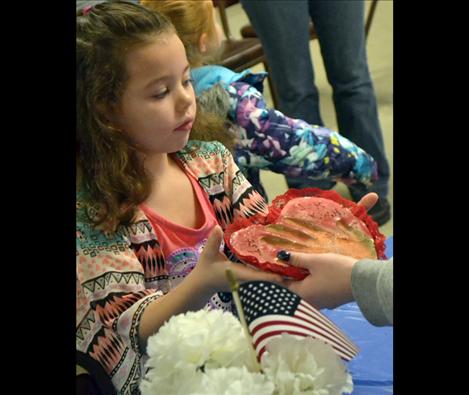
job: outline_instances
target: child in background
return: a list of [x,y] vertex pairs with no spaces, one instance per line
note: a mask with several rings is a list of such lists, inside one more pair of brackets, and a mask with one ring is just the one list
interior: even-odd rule
[[[234,153],[235,161],[255,188],[266,196],[259,179],[259,169],[268,170],[291,177],[306,177],[317,180],[339,180],[348,184],[355,182],[370,185],[377,177],[376,163],[368,154],[356,145],[336,132],[320,126],[312,126],[301,120],[289,118],[277,110],[267,108],[262,93],[263,83],[266,73],[253,74],[249,69],[239,74],[221,66],[202,66],[207,59],[213,58],[220,46],[221,38],[220,29],[215,19],[212,1],[168,0],[141,0],[141,4],[165,15],[172,21],[185,45],[191,65],[195,91],[200,105],[208,112],[215,112],[229,121],[231,131],[236,135],[236,144]],[[212,137],[218,139],[219,135]]]
[[196,117],[209,124],[203,112],[196,115],[196,102],[184,47],[173,26],[166,18],[137,4],[122,2],[100,3],[79,11],[77,17],[77,168],[78,172],[77,199],[77,312],[76,335],[77,359],[91,373],[101,365],[119,394],[136,394],[144,369],[146,339],[173,315],[205,307],[231,309],[231,294],[216,292],[229,290],[224,269],[231,267],[238,279],[282,282],[279,276],[253,270],[243,265],[231,263],[220,251],[223,230],[233,219],[266,212],[266,204],[241,173],[228,150],[220,143],[188,140]]

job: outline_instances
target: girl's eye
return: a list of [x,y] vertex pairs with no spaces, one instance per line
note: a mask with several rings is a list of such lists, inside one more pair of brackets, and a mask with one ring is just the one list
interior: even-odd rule
[[184,80],[183,84],[184,86],[188,86],[192,84],[193,83],[193,79],[191,78],[187,78],[189,79]]
[[153,96],[154,98],[159,99],[163,99],[169,92],[169,90],[167,89],[154,95]]

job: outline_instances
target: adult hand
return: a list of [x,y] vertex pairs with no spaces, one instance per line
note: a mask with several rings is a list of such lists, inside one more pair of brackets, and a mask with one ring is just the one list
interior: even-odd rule
[[291,252],[288,262],[294,266],[307,269],[310,273],[306,278],[300,281],[287,281],[286,287],[297,294],[317,308],[321,309],[326,308],[332,309],[346,303],[353,301],[353,297],[351,285],[351,277],[352,269],[357,260],[356,258],[332,253],[317,254],[313,253],[301,253]]
[[223,235],[222,229],[217,225],[212,231],[206,243],[203,251],[200,256],[199,261],[189,276],[201,282],[203,286],[212,293],[220,291],[229,291],[230,287],[226,275],[226,269],[231,269],[237,280],[240,284],[246,281],[263,281],[274,282],[280,284],[284,284],[283,277],[277,274],[269,273],[251,268],[239,263],[235,263],[228,260],[224,254],[220,252],[220,246]]
[[375,204],[376,204],[379,198],[379,197],[376,193],[372,192],[371,192],[362,197],[362,199],[356,204],[364,206],[368,212]]
[[[340,305],[353,301],[353,297],[351,285],[351,275],[352,269],[357,259],[348,256],[331,253],[316,254],[312,253],[285,253],[280,252],[279,259],[284,259],[285,256],[289,257],[288,262],[294,266],[307,269],[310,273],[306,278],[300,281],[289,281],[285,283],[288,288],[299,295],[317,308],[334,308]],[[376,193],[372,192],[365,195],[357,204],[365,207],[367,211],[375,205],[379,198]]]

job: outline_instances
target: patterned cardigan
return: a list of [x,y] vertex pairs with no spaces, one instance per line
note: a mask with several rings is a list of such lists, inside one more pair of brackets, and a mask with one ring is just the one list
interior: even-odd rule
[[[111,379],[119,394],[139,394],[138,386],[144,373],[144,364],[146,357],[139,348],[138,335],[139,324],[143,311],[150,303],[171,290],[171,277],[154,230],[142,211],[138,211],[135,221],[129,226],[121,226],[116,233],[110,236],[92,228],[84,215],[84,201],[79,193],[77,200],[77,310],[76,339],[77,357],[89,370],[97,361]],[[220,225],[224,229],[237,217],[248,217],[257,213],[266,213],[266,203],[258,192],[254,190],[237,166],[228,150],[218,142],[189,141],[188,145],[177,154],[186,171],[194,175],[208,196]],[[231,309],[231,294],[219,294],[212,297],[212,303],[224,309]],[[225,249],[231,260],[235,258]]]

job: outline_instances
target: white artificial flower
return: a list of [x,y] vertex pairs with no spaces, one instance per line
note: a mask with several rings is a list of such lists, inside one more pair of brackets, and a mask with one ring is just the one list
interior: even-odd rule
[[343,393],[351,393],[353,386],[351,376],[347,372],[344,365],[331,346],[318,339],[304,338],[298,339],[290,334],[283,334],[279,337],[271,340],[267,345],[266,352],[263,356],[261,365],[265,373],[275,384],[279,395],[339,395]]
[[162,326],[156,334],[149,337],[147,347],[148,360],[145,365],[148,370],[141,384],[142,395],[148,395],[157,393],[181,395],[197,392],[206,369],[214,369],[219,367],[246,366],[252,371],[254,368],[250,352],[250,345],[244,334],[241,324],[232,314],[221,310],[202,310],[195,312],[190,312],[172,317],[169,321]]
[[152,368],[146,373],[139,387],[142,395],[154,395],[158,394],[175,395],[188,395],[202,390],[202,379],[204,374],[199,370],[195,369],[193,364],[180,363],[172,369],[168,369],[165,365],[164,369]]
[[255,372],[249,341],[245,336],[240,323],[232,314],[218,310],[202,310],[172,317],[155,335],[149,337],[147,349],[148,359],[145,365],[147,371],[140,387],[142,395],[154,395],[158,394],[177,395],[335,395],[352,392],[353,383],[342,362],[330,346],[319,340],[308,338],[298,339],[288,334],[284,334],[268,343],[262,362],[264,374]]
[[260,373],[249,372],[245,367],[231,367],[227,368],[210,369],[206,371],[202,380],[202,391],[198,394],[193,395],[273,395],[275,388],[274,384],[268,380],[266,376]]
[[161,368],[162,364],[167,367],[171,367],[182,361],[192,364],[199,368],[209,368],[251,365],[249,344],[244,335],[242,327],[238,320],[230,313],[219,310],[201,310],[196,312],[189,312],[185,314],[172,317],[166,324],[161,327],[157,333],[148,339],[147,352],[149,359],[147,363],[148,367]]

